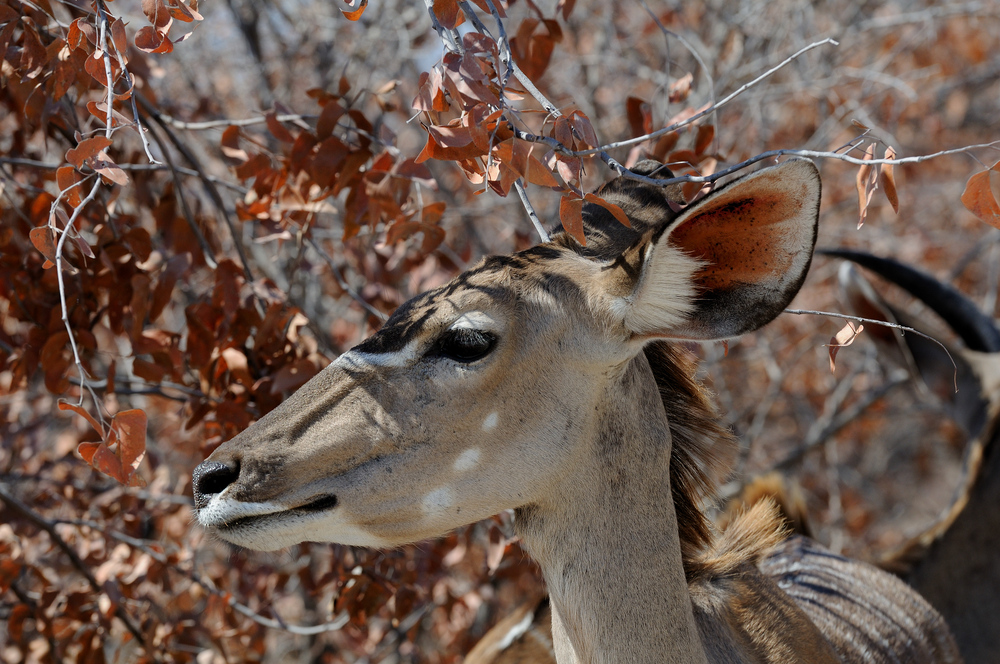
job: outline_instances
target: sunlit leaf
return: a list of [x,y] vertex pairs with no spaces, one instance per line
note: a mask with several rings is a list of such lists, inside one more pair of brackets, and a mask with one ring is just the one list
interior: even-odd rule
[[582,245],[586,246],[586,240],[583,229],[582,212],[584,200],[570,195],[560,198],[560,208],[559,210],[560,220],[565,231]]
[[831,372],[835,372],[835,360],[838,353],[841,348],[849,346],[853,343],[864,329],[863,325],[857,324],[852,321],[847,321],[844,327],[826,344],[829,348],[830,366]]
[[960,200],[966,208],[981,220],[995,227],[1000,228],[1000,204],[998,204],[998,196],[991,185],[991,174],[1000,173],[1000,162],[996,162],[990,170],[977,173],[970,178]]

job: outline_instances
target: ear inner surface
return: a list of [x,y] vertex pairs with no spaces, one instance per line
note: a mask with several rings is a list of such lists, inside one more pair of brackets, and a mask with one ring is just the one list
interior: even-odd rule
[[[690,278],[693,292],[692,312],[684,325],[669,324],[660,332],[665,336],[705,340],[731,337],[757,329],[777,316],[796,294],[808,270],[816,237],[820,192],[820,181],[815,166],[807,160],[794,160],[752,174],[716,191],[686,211],[657,243],[649,270],[657,271],[656,261],[681,252],[698,265]],[[640,306],[648,306],[648,302],[636,302]]]

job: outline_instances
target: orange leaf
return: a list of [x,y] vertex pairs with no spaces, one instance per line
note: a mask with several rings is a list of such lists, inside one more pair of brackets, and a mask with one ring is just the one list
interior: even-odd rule
[[699,155],[704,154],[706,150],[710,147],[714,139],[715,129],[713,125],[701,125],[698,129],[694,147],[695,153]]
[[345,2],[351,10],[340,9],[346,18],[351,21],[356,21],[360,19],[368,3],[368,0],[344,0]]
[[66,152],[66,157],[67,161],[77,168],[81,168],[86,160],[91,159],[111,145],[112,141],[106,137],[102,136],[97,136],[80,141],[76,148],[72,148]]
[[675,148],[679,140],[680,134],[676,131],[671,131],[659,137],[652,152],[652,158],[662,162],[667,157],[665,156]]
[[144,26],[137,31],[134,39],[134,43],[136,47],[145,52],[159,54],[172,52],[173,48],[171,40],[162,32],[150,26]]
[[989,170],[978,173],[970,178],[960,200],[966,208],[981,220],[995,227],[1000,228],[1000,206],[996,195],[991,186],[991,174],[1000,172],[1000,161]]
[[631,228],[631,223],[627,216],[621,208],[615,204],[608,202],[602,198],[592,193],[585,194],[586,201],[600,206],[607,210],[623,225],[628,228]]
[[[898,214],[899,204],[892,164],[883,164],[880,174],[880,182],[887,199],[892,207],[894,212]],[[887,147],[884,156],[885,159],[896,159],[896,154],[892,147]]]
[[561,222],[565,231],[583,245],[586,246],[586,239],[584,234],[582,218],[582,210],[585,200],[569,196],[563,196],[560,200],[560,208],[559,213]]
[[103,428],[91,414],[80,406],[63,401],[59,401],[58,406],[60,410],[70,410],[85,418],[95,430],[103,435]]

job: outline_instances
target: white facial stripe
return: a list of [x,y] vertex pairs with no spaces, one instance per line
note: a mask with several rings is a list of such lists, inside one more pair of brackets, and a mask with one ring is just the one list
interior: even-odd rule
[[494,329],[497,325],[495,320],[489,315],[481,311],[470,311],[459,317],[448,329],[468,329],[487,330]]
[[477,466],[481,456],[481,451],[477,448],[469,448],[460,454],[456,459],[453,465],[453,469],[457,472],[465,472],[470,470]]
[[484,420],[482,426],[482,430],[485,432],[489,432],[495,429],[498,423],[499,416],[497,412],[491,412]]
[[342,368],[350,370],[359,370],[374,367],[405,367],[411,364],[417,357],[416,350],[419,342],[415,339],[399,351],[382,353],[369,353],[352,350],[341,354],[334,363]]
[[284,511],[286,507],[277,503],[269,502],[261,502],[255,503],[243,502],[225,497],[221,493],[213,496],[208,505],[198,511],[197,517],[199,522],[203,527],[223,526],[230,522],[246,517],[266,515]]

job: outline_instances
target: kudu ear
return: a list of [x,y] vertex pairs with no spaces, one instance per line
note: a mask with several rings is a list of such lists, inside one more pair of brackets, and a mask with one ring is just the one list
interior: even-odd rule
[[713,192],[686,210],[660,234],[631,250],[643,253],[634,262],[625,257],[625,264],[640,264],[631,294],[620,299],[616,308],[630,331],[639,336],[705,340],[730,338],[755,330],[775,318],[798,292],[810,265],[816,238],[821,186],[818,172],[812,161],[796,159],[750,174]]

